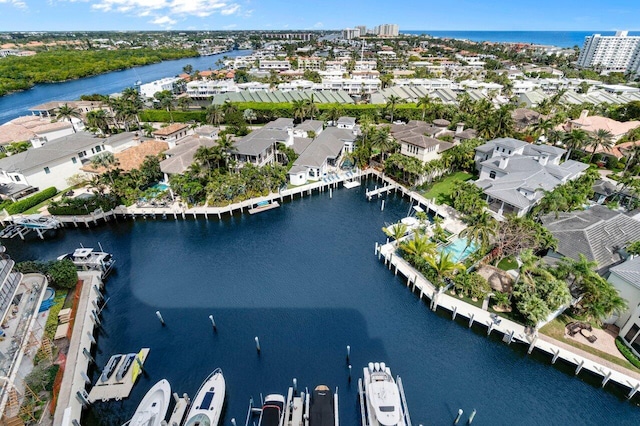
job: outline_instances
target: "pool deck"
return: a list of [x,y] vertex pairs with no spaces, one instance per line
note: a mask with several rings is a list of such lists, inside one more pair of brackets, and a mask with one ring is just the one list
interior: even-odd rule
[[551,338],[535,332],[531,332],[522,325],[502,317],[496,322],[491,313],[438,290],[434,285],[407,262],[395,253],[396,247],[390,243],[382,245],[375,243],[375,255],[396,274],[400,273],[407,279],[407,285],[413,292],[418,293],[421,300],[426,296],[430,301],[430,309],[436,311],[438,307],[444,308],[451,313],[453,320],[459,315],[468,319],[469,329],[475,324],[485,326],[488,336],[494,330],[503,334],[503,341],[509,344],[516,342],[528,345],[529,355],[535,349],[550,355],[552,364],[561,359],[575,367],[576,376],[584,369],[602,378],[601,384],[603,388],[610,380],[628,389],[627,397],[631,399],[640,389],[640,375],[623,367],[592,355]]

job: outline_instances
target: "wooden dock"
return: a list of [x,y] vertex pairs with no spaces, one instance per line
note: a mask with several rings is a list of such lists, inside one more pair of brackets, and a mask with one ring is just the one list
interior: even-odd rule
[[173,395],[176,402],[168,423],[167,422],[168,426],[177,426],[181,425],[184,418],[189,407],[190,401],[186,393],[180,398],[175,392]]
[[[91,403],[98,401],[102,401],[104,402],[113,399],[120,400],[129,396],[137,378],[138,377],[133,377],[135,363],[139,360],[141,364],[144,364],[150,350],[149,348],[142,348],[139,353],[138,356],[121,381],[116,381],[116,374],[114,374],[105,382],[101,382],[98,380],[89,393],[89,397],[88,398]],[[120,363],[124,362],[124,357],[120,362]],[[116,371],[119,366],[116,366]]]

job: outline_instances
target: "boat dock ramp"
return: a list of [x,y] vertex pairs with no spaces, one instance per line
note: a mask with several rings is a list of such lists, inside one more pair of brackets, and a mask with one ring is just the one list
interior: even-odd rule
[[435,312],[440,307],[450,312],[453,320],[458,316],[468,319],[468,328],[479,325],[485,328],[488,337],[494,330],[502,333],[504,342],[508,344],[515,342],[527,345],[529,354],[537,350],[550,356],[552,365],[559,359],[575,368],[574,372],[576,376],[584,370],[600,378],[602,387],[611,381],[627,389],[627,398],[632,399],[640,389],[640,375],[636,375],[613,363],[603,360],[596,361],[594,356],[575,348],[560,347],[545,336],[533,333],[522,325],[501,317],[497,318],[494,314],[440,291],[427,279],[418,272],[407,262],[395,253],[395,246],[392,242],[383,245],[375,243],[375,254],[395,275],[399,273],[406,278],[406,286],[422,300],[429,300],[430,309]]

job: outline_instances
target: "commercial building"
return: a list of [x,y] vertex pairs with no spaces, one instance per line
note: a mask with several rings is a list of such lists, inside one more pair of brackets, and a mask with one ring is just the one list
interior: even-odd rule
[[397,24],[382,24],[375,27],[373,33],[379,36],[388,37],[395,37],[399,35],[399,28]]

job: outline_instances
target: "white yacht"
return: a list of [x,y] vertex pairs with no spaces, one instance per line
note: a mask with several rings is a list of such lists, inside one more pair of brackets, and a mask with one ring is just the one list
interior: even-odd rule
[[407,408],[405,396],[400,377],[394,380],[390,370],[384,362],[378,363],[374,363],[370,362],[364,369],[364,377],[358,381],[358,389],[360,397],[361,414],[362,426],[412,426]]
[[77,249],[72,253],[68,253],[60,256],[56,259],[61,260],[68,259],[72,261],[79,271],[100,271],[102,274],[101,278],[105,278],[110,272],[115,262],[111,254],[101,251],[96,251],[92,248],[81,247]]
[[214,426],[218,425],[224,403],[226,386],[224,378],[220,367],[211,373],[203,383],[194,398],[185,421],[184,426]]
[[265,398],[260,415],[258,426],[278,426],[282,424],[285,405],[285,399],[283,395],[277,394],[268,394]]
[[171,397],[171,388],[169,383],[166,379],[162,379],[157,383],[147,392],[138,406],[133,416],[129,422],[129,426],[160,426],[164,420],[168,409]]

